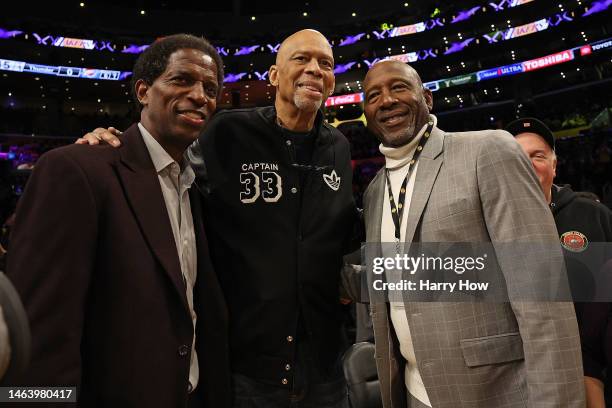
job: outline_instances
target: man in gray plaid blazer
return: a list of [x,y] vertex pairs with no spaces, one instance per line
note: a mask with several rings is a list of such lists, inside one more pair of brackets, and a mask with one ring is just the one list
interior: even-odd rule
[[[529,161],[511,135],[499,130],[458,133],[446,133],[435,126],[436,118],[428,113],[432,107],[432,93],[424,88],[418,74],[408,65],[395,61],[384,61],[372,66],[365,79],[365,112],[369,128],[381,142],[381,152],[386,156],[386,165],[373,180],[363,196],[367,242],[389,242],[396,238],[405,242],[543,242],[558,248],[558,238],[555,225]],[[385,408],[425,407],[444,408],[473,407],[584,407],[583,379],[578,331],[572,303],[563,302],[526,302],[510,301],[495,303],[441,302],[371,303],[376,346],[376,360]],[[556,278],[565,283],[560,251],[550,257],[559,261]],[[496,256],[506,281],[514,271],[507,270],[501,254]],[[411,165],[411,159],[418,150],[417,161]],[[420,143],[423,137],[429,138],[426,144]],[[404,213],[398,203],[409,209]]]

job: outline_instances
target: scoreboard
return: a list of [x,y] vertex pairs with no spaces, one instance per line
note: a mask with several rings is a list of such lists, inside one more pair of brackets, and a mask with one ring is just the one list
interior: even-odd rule
[[131,73],[114,70],[107,70],[77,67],[57,66],[44,65],[12,60],[0,59],[0,70],[6,71],[21,72],[36,74],[51,75],[63,77],[69,77],[102,80],[119,80],[124,79]]

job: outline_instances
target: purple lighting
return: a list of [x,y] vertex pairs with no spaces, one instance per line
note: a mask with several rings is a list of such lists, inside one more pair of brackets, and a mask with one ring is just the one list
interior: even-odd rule
[[223,56],[228,56],[229,54],[227,50],[223,47],[216,47],[218,53]]
[[227,74],[224,79],[224,81],[225,83],[236,82],[242,79],[248,73],[244,72],[243,73],[233,74]]
[[269,71],[265,71],[262,73],[260,73],[256,71],[254,72],[258,79],[259,80],[266,80],[268,76]]
[[462,50],[470,44],[474,39],[475,38],[469,38],[461,42],[456,42],[452,43],[448,50],[444,52],[444,56],[452,53],[458,52]]
[[599,0],[601,1],[596,1],[592,3],[592,6],[582,15],[584,16],[582,17],[591,15],[600,12],[604,11],[609,8],[612,4],[612,0]]
[[348,36],[340,42],[339,46],[344,46],[348,45],[353,44],[358,41],[364,36],[365,36],[365,33],[359,33],[359,34],[352,36]]
[[280,48],[280,43],[276,44],[267,44],[268,50],[269,48],[272,53],[277,53],[279,48]]
[[345,72],[351,69],[356,63],[355,61],[344,64],[336,65],[336,67],[334,69],[334,74],[340,74]]
[[559,13],[547,19],[549,26],[556,26],[562,22],[565,21],[569,21],[569,22],[573,21],[573,18],[568,15],[567,12],[563,12],[565,13]]
[[258,45],[254,45],[252,46],[245,46],[240,48],[234,55],[237,56],[243,55],[247,55],[251,53],[256,51],[260,46]]
[[426,30],[430,30],[436,27],[442,27],[444,26],[444,22],[439,18],[435,18],[437,19],[432,19],[426,22],[425,26],[426,28]]
[[0,39],[4,39],[11,38],[23,33],[22,31],[14,30],[8,31],[0,28]]
[[137,54],[142,53],[145,49],[149,47],[149,45],[144,45],[140,46],[132,44],[131,44],[125,48],[120,52],[124,53]]
[[480,8],[480,6],[476,6],[468,10],[461,11],[451,22],[451,24],[466,20],[472,17]]

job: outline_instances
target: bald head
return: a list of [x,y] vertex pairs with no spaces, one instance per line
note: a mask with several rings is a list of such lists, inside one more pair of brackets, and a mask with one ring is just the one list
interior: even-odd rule
[[404,76],[408,77],[416,81],[416,82],[422,89],[423,84],[419,74],[414,68],[407,64],[403,62],[395,60],[390,59],[386,60],[380,61],[373,65],[368,71],[364,80],[364,85],[373,77],[377,75],[377,72],[385,70],[394,70],[398,72],[402,72]]
[[325,36],[316,30],[310,29],[305,29],[296,32],[284,39],[279,48],[276,58],[276,65],[283,61],[283,58],[286,58],[287,53],[292,51],[291,50],[301,43],[305,42],[312,41],[322,44],[326,44],[333,59],[333,54],[330,46]]
[[276,87],[276,94],[275,105],[278,114],[284,121],[288,117],[294,116],[306,117],[305,122],[312,123],[317,111],[328,96],[333,92],[335,84],[333,52],[326,38],[318,31],[308,29],[297,32],[286,38],[282,43],[277,54],[275,65],[271,66],[269,72],[269,79],[271,84]]

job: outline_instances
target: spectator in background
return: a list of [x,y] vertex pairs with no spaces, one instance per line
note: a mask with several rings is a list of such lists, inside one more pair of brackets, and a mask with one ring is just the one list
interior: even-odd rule
[[[601,251],[601,247],[589,252],[589,243],[612,243],[612,212],[597,201],[581,197],[568,186],[559,186],[552,184],[556,174],[555,140],[552,133],[544,123],[534,118],[522,118],[509,123],[506,129],[515,136],[517,141],[531,161],[537,175],[546,200],[553,214],[559,235],[560,241],[566,255],[580,253],[579,257],[591,258],[600,255],[592,251]],[[588,407],[604,407],[604,384],[606,372],[611,369],[612,347],[612,309],[610,302],[587,303],[577,302],[575,308],[580,330],[587,402]],[[574,295],[584,297],[584,289],[593,292],[595,288],[584,288],[585,282],[589,281],[588,271],[574,267],[588,262],[577,263],[575,259],[567,258],[566,263]]]

